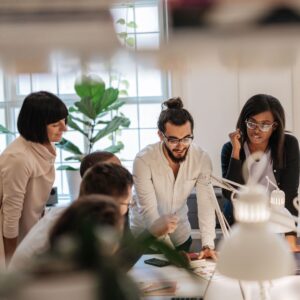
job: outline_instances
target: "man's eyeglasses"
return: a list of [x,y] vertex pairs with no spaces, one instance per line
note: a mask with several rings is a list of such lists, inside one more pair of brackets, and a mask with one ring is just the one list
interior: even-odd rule
[[168,143],[169,144],[172,146],[176,146],[180,143],[181,143],[186,146],[190,145],[191,144],[193,140],[193,136],[188,136],[180,139],[166,136],[163,132],[162,134],[163,136]]
[[257,127],[263,132],[267,132],[277,123],[275,122],[271,123],[273,124],[259,123],[247,120],[245,122],[248,128],[252,130],[256,129]]

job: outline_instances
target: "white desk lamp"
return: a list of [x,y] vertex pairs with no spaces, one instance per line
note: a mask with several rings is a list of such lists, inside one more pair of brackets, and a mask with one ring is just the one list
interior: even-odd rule
[[279,189],[277,185],[270,180],[268,176],[266,176],[266,178],[270,184],[274,186],[276,189],[271,192],[270,199],[270,212],[271,210],[270,220],[269,220],[272,227],[272,231],[276,233],[285,233],[293,231],[296,231],[296,227],[295,222],[297,222],[297,218],[294,217],[285,207],[285,193],[281,190]]
[[[242,186],[234,182],[212,176],[212,182],[220,182],[217,185],[232,191],[238,197],[233,202],[234,208],[234,212],[237,222],[232,228],[230,232],[220,244],[219,251],[219,258],[217,264],[217,268],[220,273],[226,276],[240,280],[247,281],[263,282],[293,274],[295,269],[295,262],[288,245],[286,241],[279,236],[274,234],[268,221],[271,214],[268,196],[264,187],[255,183],[258,176],[249,179],[246,185]],[[282,204],[282,195],[279,191],[273,194],[272,202]],[[261,284],[262,297],[267,296]],[[240,191],[232,187],[232,185],[240,187]],[[257,155],[262,155],[256,153],[252,160],[255,161]]]

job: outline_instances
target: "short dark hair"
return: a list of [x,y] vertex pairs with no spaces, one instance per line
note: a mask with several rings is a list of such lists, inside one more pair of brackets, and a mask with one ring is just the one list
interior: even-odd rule
[[82,178],[88,169],[94,165],[99,162],[104,162],[110,159],[115,156],[113,153],[105,151],[96,151],[86,155],[82,160],[80,166],[80,174]]
[[60,120],[65,119],[67,123],[68,110],[66,106],[61,99],[60,99],[55,95],[49,92],[44,91],[40,91],[29,94],[25,99],[23,103],[18,117],[17,126],[19,132],[26,140],[43,144],[49,142],[47,131],[47,125],[57,122]]
[[105,196],[92,194],[80,197],[67,208],[56,222],[50,232],[49,238],[50,244],[53,247],[59,238],[66,235],[76,236],[82,232],[82,226],[91,226],[94,228],[98,226],[109,226],[114,228],[118,231],[122,231],[123,227],[123,219],[120,212],[119,206],[112,198]]
[[91,194],[102,194],[117,198],[126,197],[128,196],[128,188],[133,186],[133,178],[130,172],[125,168],[123,166],[112,163],[97,163],[87,171],[83,177],[80,187],[80,196]]
[[191,115],[187,110],[183,108],[183,103],[181,99],[182,98],[176,97],[178,98],[171,98],[163,103],[162,106],[162,110],[159,117],[157,124],[159,130],[163,133],[165,133],[165,125],[168,121],[174,125],[179,126],[183,125],[187,122],[190,122],[192,133],[193,131],[194,125],[194,121],[192,116]]
[[240,129],[244,138],[248,141],[247,128],[245,121],[250,118],[258,114],[263,112],[270,111],[272,114],[277,125],[270,138],[268,147],[271,149],[271,155],[273,163],[275,167],[282,167],[283,163],[284,134],[285,130],[285,115],[284,110],[279,100],[274,97],[270,95],[264,94],[257,94],[248,99],[242,109],[238,119],[236,127]]

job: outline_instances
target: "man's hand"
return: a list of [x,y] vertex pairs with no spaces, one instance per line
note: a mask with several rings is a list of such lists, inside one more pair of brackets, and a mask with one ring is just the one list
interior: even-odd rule
[[178,217],[174,215],[164,215],[159,218],[150,226],[149,231],[152,235],[156,237],[160,237],[167,234],[174,232],[177,226],[178,221]]
[[216,251],[212,249],[207,248],[202,250],[201,250],[199,254],[198,259],[202,259],[211,258],[215,261],[217,261],[217,255]]
[[300,252],[300,245],[297,245],[297,237],[293,235],[288,235],[287,234],[286,239],[289,245],[292,252]]

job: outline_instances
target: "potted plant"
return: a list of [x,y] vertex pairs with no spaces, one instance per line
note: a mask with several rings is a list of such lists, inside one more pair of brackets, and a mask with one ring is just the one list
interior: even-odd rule
[[[100,77],[93,75],[83,75],[75,81],[75,90],[80,99],[69,108],[68,125],[70,128],[82,134],[87,143],[86,149],[82,150],[73,142],[64,138],[56,146],[73,154],[65,159],[67,161],[76,161],[80,162],[85,155],[90,153],[95,150],[93,145],[101,139],[108,136],[112,137],[114,133],[121,129],[130,125],[130,120],[117,110],[126,102],[119,100],[119,89],[111,87],[106,88],[104,81]],[[71,177],[75,177],[75,186],[77,190],[71,188],[70,192],[73,199],[77,197],[80,180],[78,169],[66,164],[59,167],[58,170],[66,170],[69,184],[69,189],[72,180]],[[103,149],[96,149],[107,151],[114,153],[119,152],[125,145],[120,141],[114,143],[112,138],[112,145]],[[111,118],[106,117],[111,116]]]

